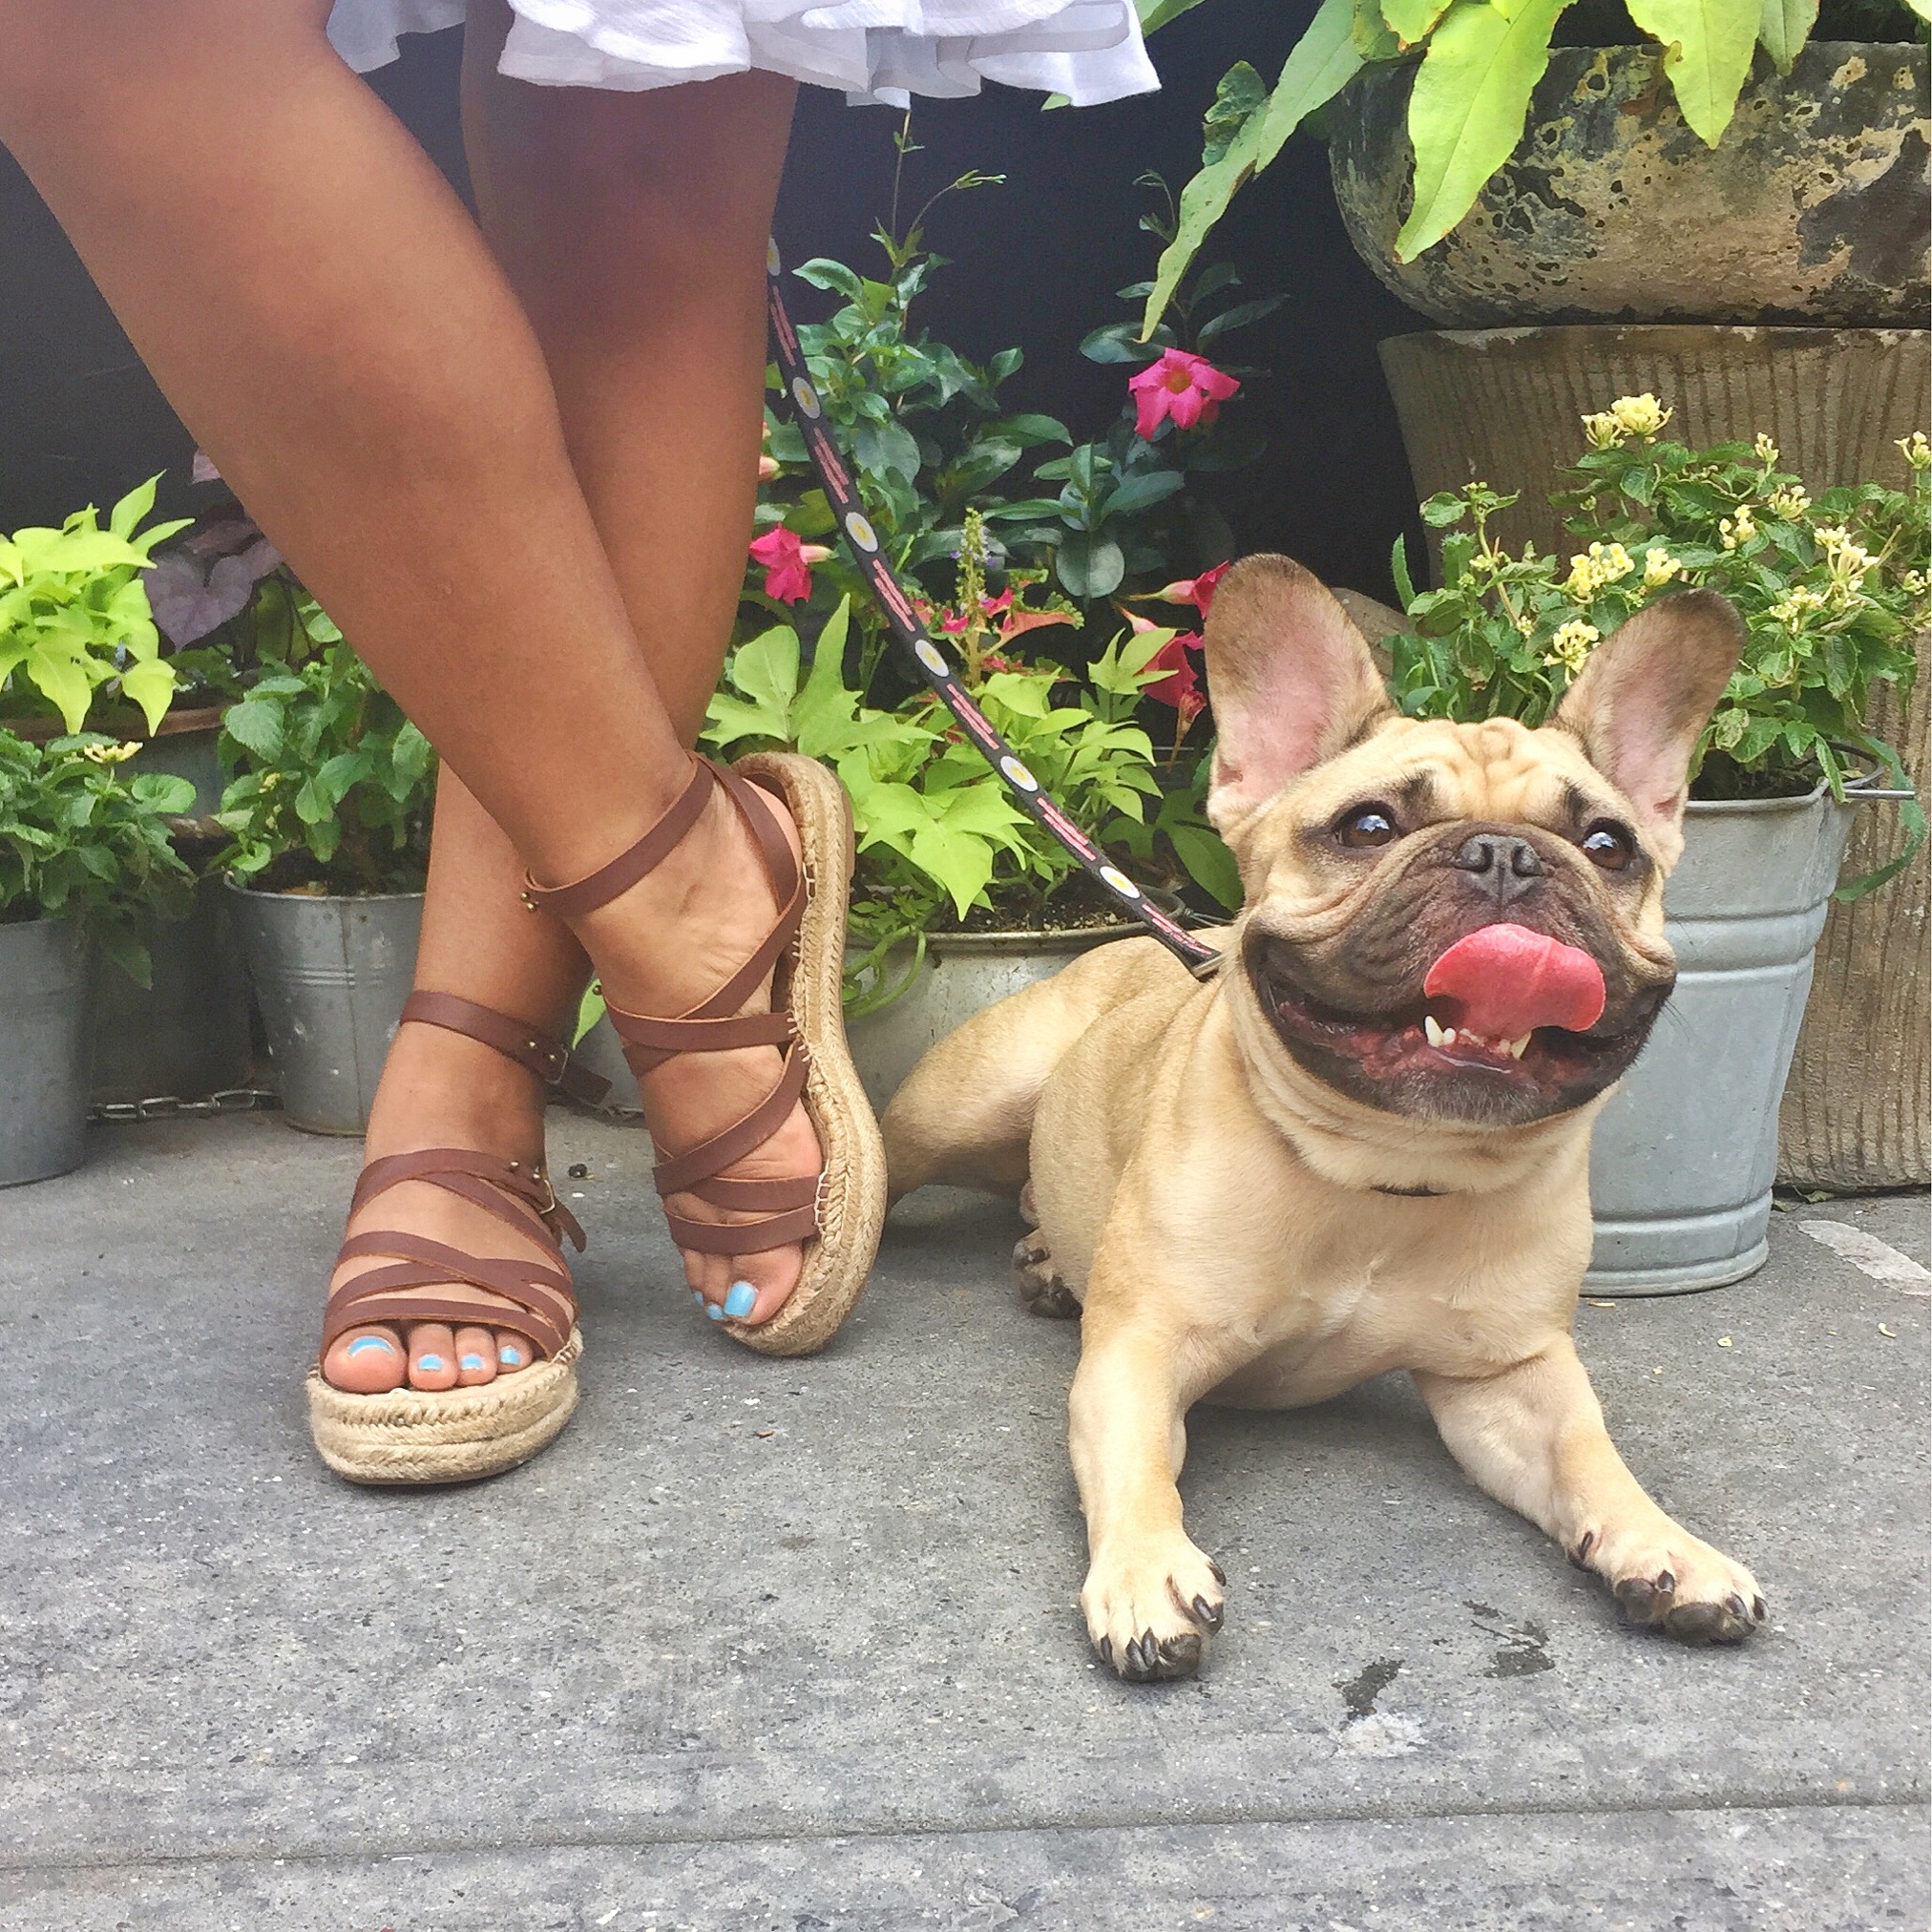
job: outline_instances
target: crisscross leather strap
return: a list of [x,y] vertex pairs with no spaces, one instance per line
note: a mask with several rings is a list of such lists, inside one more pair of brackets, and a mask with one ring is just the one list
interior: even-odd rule
[[[350,1219],[371,1201],[405,1182],[426,1183],[472,1204],[538,1247],[545,1257],[481,1258],[421,1235],[391,1229],[370,1230],[345,1238],[337,1261],[379,1257],[389,1264],[366,1270],[335,1288],[326,1305],[321,1353],[351,1328],[376,1323],[443,1322],[511,1330],[524,1335],[545,1355],[561,1351],[576,1322],[576,1299],[560,1244],[567,1238],[581,1252],[586,1237],[572,1212],[558,1202],[544,1168],[472,1149],[431,1148],[375,1159],[364,1167],[351,1199]],[[501,1052],[561,1089],[596,1102],[610,1085],[574,1063],[565,1048],[519,1019],[452,995],[419,991],[406,1004],[403,1017],[464,1035]],[[488,1305],[437,1292],[459,1282],[490,1295]]]
[[438,992],[416,991],[405,1002],[401,1019],[438,1026],[482,1042],[530,1069],[549,1085],[571,1098],[595,1106],[601,1104],[610,1092],[611,1082],[580,1062],[559,1042],[523,1021],[460,997]]
[[792,948],[806,906],[808,883],[756,787],[727,767],[694,757],[692,779],[667,813],[626,851],[587,878],[552,890],[526,880],[525,904],[569,918],[608,903],[649,874],[694,827],[715,786],[722,787],[753,838],[780,914],[765,938],[714,993],[675,1018],[640,1015],[606,1006],[630,1065],[640,1079],[678,1056],[771,1044],[784,1051],[780,1079],[765,1099],[742,1118],[696,1147],[660,1159],[653,1175],[661,1197],[685,1192],[727,1211],[759,1214],[766,1218],[728,1225],[699,1222],[666,1208],[666,1224],[679,1246],[700,1252],[745,1254],[803,1241],[817,1231],[818,1174],[762,1181],[726,1179],[723,1171],[771,1137],[800,1098],[810,1067],[806,1047],[788,1010],[746,1015],[738,1010]]

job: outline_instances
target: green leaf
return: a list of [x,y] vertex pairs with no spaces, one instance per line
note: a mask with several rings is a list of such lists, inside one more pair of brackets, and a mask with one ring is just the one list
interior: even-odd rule
[[800,644],[796,632],[788,626],[777,625],[744,643],[734,655],[731,665],[732,682],[752,702],[766,708],[775,721],[769,735],[788,737],[790,708],[799,687]]
[[1292,133],[1309,114],[1334,97],[1362,65],[1350,38],[1353,0],[1325,0],[1287,60],[1266,106],[1249,117],[1226,155],[1192,178],[1182,193],[1174,238],[1159,259],[1154,288],[1147,299],[1141,330],[1144,341],[1152,335],[1195,254],[1242,184],[1271,162]]
[[1761,23],[1762,0],[1628,0],[1628,10],[1634,24],[1664,45],[1664,66],[1686,121],[1709,148],[1715,148],[1731,119],[1739,91],[1748,75]]
[[1391,577],[1405,614],[1416,600],[1416,595],[1406,555],[1406,536],[1398,534],[1393,543],[1390,561]]
[[1258,72],[1247,61],[1239,61],[1222,77],[1203,124],[1204,140],[1203,166],[1212,165],[1223,158],[1250,116],[1264,105],[1270,90]]
[[1201,3],[1201,0],[1134,0],[1144,37],[1149,35]]
[[1818,0],[1762,0],[1756,36],[1780,74],[1790,74],[1796,54],[1807,41],[1815,26],[1818,11]]
[[573,1048],[579,1046],[590,1032],[605,1017],[606,1005],[599,980],[593,979],[585,991],[580,1000],[571,1042]]
[[171,704],[177,685],[175,669],[169,661],[154,658],[132,663],[120,675],[119,682],[124,695],[141,709],[151,734],[157,731]]
[[1188,826],[1171,827],[1169,837],[1189,876],[1228,911],[1238,911],[1245,896],[1239,870],[1230,850],[1211,830]]
[[1072,596],[1085,599],[1109,597],[1123,582],[1125,573],[1124,557],[1120,546],[1108,537],[1087,531],[1070,531],[1062,542],[1057,555],[1056,567],[1060,582]]
[[1441,17],[1450,0],[1382,0],[1380,10],[1387,27],[1407,47],[1421,41]]
[[114,506],[110,514],[109,527],[114,535],[124,539],[131,538],[140,523],[152,510],[159,478],[159,472],[127,494]]
[[284,716],[283,705],[272,698],[251,694],[227,708],[222,717],[222,728],[246,751],[264,763],[280,758],[284,743]]
[[1432,35],[1411,96],[1408,122],[1415,161],[1414,205],[1397,237],[1395,251],[1397,261],[1407,263],[1456,227],[1522,136],[1531,93],[1547,68],[1549,36],[1567,0],[1528,0],[1508,19],[1487,0],[1457,0]]
[[1178,471],[1154,471],[1129,475],[1106,497],[1102,514],[1104,518],[1138,514],[1167,499],[1185,487],[1186,476]]
[[1353,0],[1351,25],[1351,41],[1356,52],[1366,61],[1387,61],[1397,57],[1403,49],[1401,43],[1384,21],[1380,0]]

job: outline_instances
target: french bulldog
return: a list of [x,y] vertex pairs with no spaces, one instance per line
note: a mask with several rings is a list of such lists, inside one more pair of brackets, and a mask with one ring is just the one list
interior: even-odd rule
[[1191,1674],[1224,1618],[1225,1576],[1186,1533],[1177,1483],[1196,1400],[1277,1408],[1318,1403],[1385,1371],[1408,1370],[1463,1471],[1607,1583],[1628,1617],[1690,1642],[1739,1640],[1767,1613],[1752,1572],[1670,1519],[1618,1457],[1570,1334],[1592,1238],[1587,1175],[1592,1122],[1645,1041],[1675,980],[1664,929],[1663,882],[1680,855],[1689,763],[1743,643],[1738,617],[1718,595],[1691,590],[1655,599],[1595,648],[1548,724],[1418,722],[1397,714],[1362,637],[1326,588],[1290,558],[1257,555],[1222,579],[1204,634],[1218,736],[1207,809],[1238,859],[1246,898],[1204,980],[1150,938],[1113,942],[981,1013],[929,1051],[892,1101],[883,1123],[895,1197],[932,1181],[1018,1192],[1034,1230],[1016,1250],[1022,1288],[1039,1306],[1082,1316],[1082,1353],[1070,1397],[1070,1447],[1090,1542],[1082,1606],[1098,1654],[1131,1681]]

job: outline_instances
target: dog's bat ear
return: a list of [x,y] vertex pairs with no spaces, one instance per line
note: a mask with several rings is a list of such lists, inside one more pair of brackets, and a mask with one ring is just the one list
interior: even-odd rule
[[1680,857],[1690,765],[1699,736],[1725,690],[1746,640],[1744,626],[1731,603],[1715,591],[1692,589],[1659,598],[1630,617],[1591,653],[1551,722],[1578,738],[1591,763],[1628,797],[1667,869]]
[[1314,575],[1285,556],[1258,555],[1236,563],[1219,582],[1204,630],[1208,686],[1218,736],[1208,803],[1208,817],[1224,834],[1242,822],[1301,773],[1344,748],[1394,710],[1368,645],[1342,607]]

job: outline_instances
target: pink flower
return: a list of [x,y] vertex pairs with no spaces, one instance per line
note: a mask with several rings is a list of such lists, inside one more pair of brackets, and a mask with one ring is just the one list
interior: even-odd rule
[[1198,355],[1170,347],[1155,362],[1128,382],[1137,406],[1136,433],[1144,440],[1151,439],[1162,421],[1170,418],[1181,430],[1213,424],[1221,403],[1234,395],[1241,385]]
[[803,600],[811,594],[810,565],[826,559],[833,553],[826,546],[804,544],[795,533],[781,524],[748,545],[750,558],[766,568],[765,594],[772,599],[788,602]]
[[1191,604],[1205,617],[1210,609],[1215,589],[1220,579],[1231,566],[1231,562],[1224,562],[1213,567],[1192,579],[1176,580],[1146,596],[1149,600],[1157,600],[1171,604]]
[[1201,639],[1193,633],[1172,637],[1148,662],[1148,668],[1166,670],[1169,675],[1144,687],[1144,695],[1176,709],[1180,733],[1184,735],[1207,705],[1201,690],[1199,677],[1188,651],[1200,648]]
[[762,454],[759,459],[757,472],[759,482],[768,482],[776,479],[781,473],[781,467],[777,460],[766,454]]

